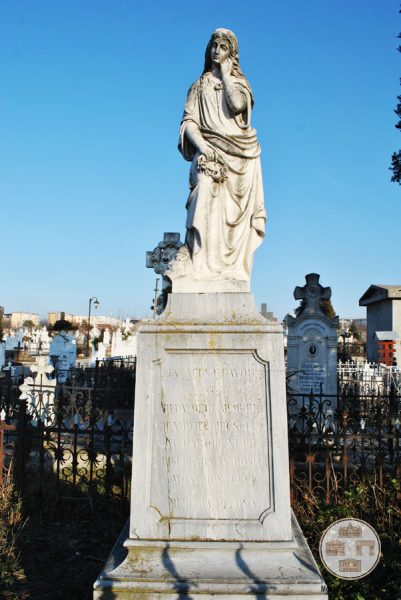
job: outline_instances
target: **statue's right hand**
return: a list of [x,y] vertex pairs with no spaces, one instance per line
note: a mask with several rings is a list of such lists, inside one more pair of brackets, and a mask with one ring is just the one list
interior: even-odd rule
[[201,147],[200,149],[201,155],[204,155],[207,160],[210,161],[214,161],[215,159],[215,154],[214,149],[207,145]]

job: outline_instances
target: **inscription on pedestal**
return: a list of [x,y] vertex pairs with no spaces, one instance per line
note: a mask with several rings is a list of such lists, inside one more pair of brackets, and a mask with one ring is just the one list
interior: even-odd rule
[[217,351],[178,351],[168,350],[161,364],[161,407],[165,441],[164,464],[167,480],[169,514],[168,518],[261,520],[270,507],[270,459],[268,450],[269,422],[266,405],[267,381],[267,365],[250,351],[237,352]]

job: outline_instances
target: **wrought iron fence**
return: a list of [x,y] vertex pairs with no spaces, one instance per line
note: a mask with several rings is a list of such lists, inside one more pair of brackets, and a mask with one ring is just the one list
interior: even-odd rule
[[68,494],[83,493],[93,498],[94,492],[119,497],[123,503],[128,501],[129,493],[134,401],[135,361],[120,360],[99,362],[91,369],[73,369],[65,383],[61,384],[53,377],[52,368],[45,363],[36,366],[32,377],[26,378],[23,384],[7,375],[0,380],[0,418],[8,424],[15,425],[15,430],[4,431],[3,454],[5,447],[14,460],[14,471],[19,488],[23,490],[34,483],[39,493],[52,484],[56,496],[61,497],[68,486]]
[[10,370],[3,370],[0,374],[0,414],[2,415],[2,419],[11,419],[17,414],[20,393],[19,389],[19,385],[23,382],[23,378],[13,377]]
[[[73,369],[66,384],[59,385],[44,369],[23,385],[21,399],[19,384],[7,374],[0,379],[0,408],[7,423],[16,426],[16,431],[8,430],[3,433],[9,449],[14,448],[15,471],[19,485],[23,490],[27,481],[34,479],[40,488],[52,481],[59,496],[63,494],[63,484],[67,483],[70,490],[91,495],[95,490],[107,495],[117,496],[124,502],[128,502],[132,449],[135,366],[134,361],[105,361],[90,369]],[[297,489],[306,488],[329,503],[351,486],[372,474],[382,486],[389,477],[401,483],[400,437],[401,433],[401,392],[394,379],[384,386],[369,384],[365,381],[343,382],[337,395],[288,393],[288,415],[291,489],[294,499]]]
[[34,482],[35,487],[41,494],[51,484],[57,497],[62,497],[68,483],[68,496],[84,493],[93,498],[96,492],[108,496],[117,496],[123,504],[128,501],[130,481],[132,445],[132,420],[114,419],[111,412],[105,417],[101,409],[93,403],[80,403],[80,390],[66,396],[61,389],[51,408],[45,413],[39,409],[30,412],[27,400],[20,400],[17,430],[15,465],[15,472],[19,488],[23,490]]
[[387,395],[377,392],[366,394],[352,393],[349,389],[338,395],[332,396],[312,393],[308,395],[290,394],[288,398],[288,414],[290,457],[290,475],[293,498],[298,488],[306,488],[329,504],[339,495],[357,483],[363,481],[370,475],[374,476],[382,488],[388,478],[401,482],[401,459],[400,454],[401,398],[394,385]]

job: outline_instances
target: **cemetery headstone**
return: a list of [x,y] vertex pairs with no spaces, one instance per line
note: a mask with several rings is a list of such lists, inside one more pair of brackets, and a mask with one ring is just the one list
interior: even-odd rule
[[137,352],[137,338],[136,333],[133,329],[129,331],[125,330],[124,333],[121,329],[117,329],[112,335],[111,344],[111,357],[121,357],[136,356]]
[[25,378],[24,383],[18,388],[21,390],[20,399],[27,401],[27,412],[32,418],[31,422],[35,427],[40,420],[46,425],[50,425],[54,420],[54,406],[56,379],[48,378],[55,368],[51,365],[47,364],[47,358],[42,356],[37,358],[37,362],[29,368],[33,375]]
[[104,331],[103,336],[103,343],[106,348],[106,349],[110,346],[111,340],[111,336],[110,331],[107,327]]
[[[319,394],[321,390],[326,395],[337,395],[337,331],[339,323],[338,317],[328,315],[327,306],[324,301],[329,301],[331,297],[331,288],[322,286],[319,282],[320,276],[314,272],[305,276],[306,284],[302,287],[297,286],[294,291],[294,298],[302,301],[295,317],[288,314],[285,319],[288,328],[287,339],[287,373],[290,390],[295,393],[306,394],[314,393]],[[336,402],[333,397],[333,407]]]
[[122,534],[95,585],[94,599],[99,600],[192,598],[196,600],[256,597],[327,600],[327,591],[310,551],[290,507],[284,354],[282,327],[260,315],[249,289],[253,255],[263,236],[265,218],[258,141],[250,122],[252,90],[239,69],[237,39],[231,31],[219,29],[214,32],[207,47],[205,73],[191,88],[182,121],[180,151],[192,164],[186,241],[168,268],[173,287],[162,315],[154,321],[142,322],[139,327],[135,405],[131,511],[129,529]]
[[95,365],[97,360],[103,360],[106,356],[106,349],[105,345],[101,342],[96,343],[92,340],[91,366]]
[[146,254],[146,267],[154,269],[155,273],[162,276],[162,289],[156,300],[156,314],[160,315],[164,311],[167,301],[168,294],[171,290],[171,281],[167,275],[167,272],[171,263],[175,258],[179,249],[184,245],[181,241],[179,233],[165,232],[162,240],[153,251],[148,251]]
[[55,336],[50,344],[49,353],[49,360],[54,367],[56,371],[57,380],[62,384],[66,381],[70,368],[75,366],[76,362],[76,357],[77,351],[76,340],[72,333],[62,331],[56,336]]

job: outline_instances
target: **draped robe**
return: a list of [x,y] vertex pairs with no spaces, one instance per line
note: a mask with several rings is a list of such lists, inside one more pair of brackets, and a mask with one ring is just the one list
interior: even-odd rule
[[[266,216],[264,208],[262,178],[260,160],[260,148],[256,135],[256,130],[251,127],[251,115],[252,93],[248,83],[244,77],[235,77],[235,84],[246,97],[246,109],[236,116],[227,103],[221,81],[213,76],[212,72],[208,72],[191,86],[188,94],[181,126],[179,149],[185,159],[192,162],[190,173],[190,194],[187,202],[186,243],[193,265],[193,275],[195,279],[225,279],[249,281],[251,272],[254,252],[264,236]],[[202,170],[198,163],[199,153],[185,134],[189,122],[194,122],[205,140],[218,154],[220,163],[224,163],[225,179],[218,181]]]

